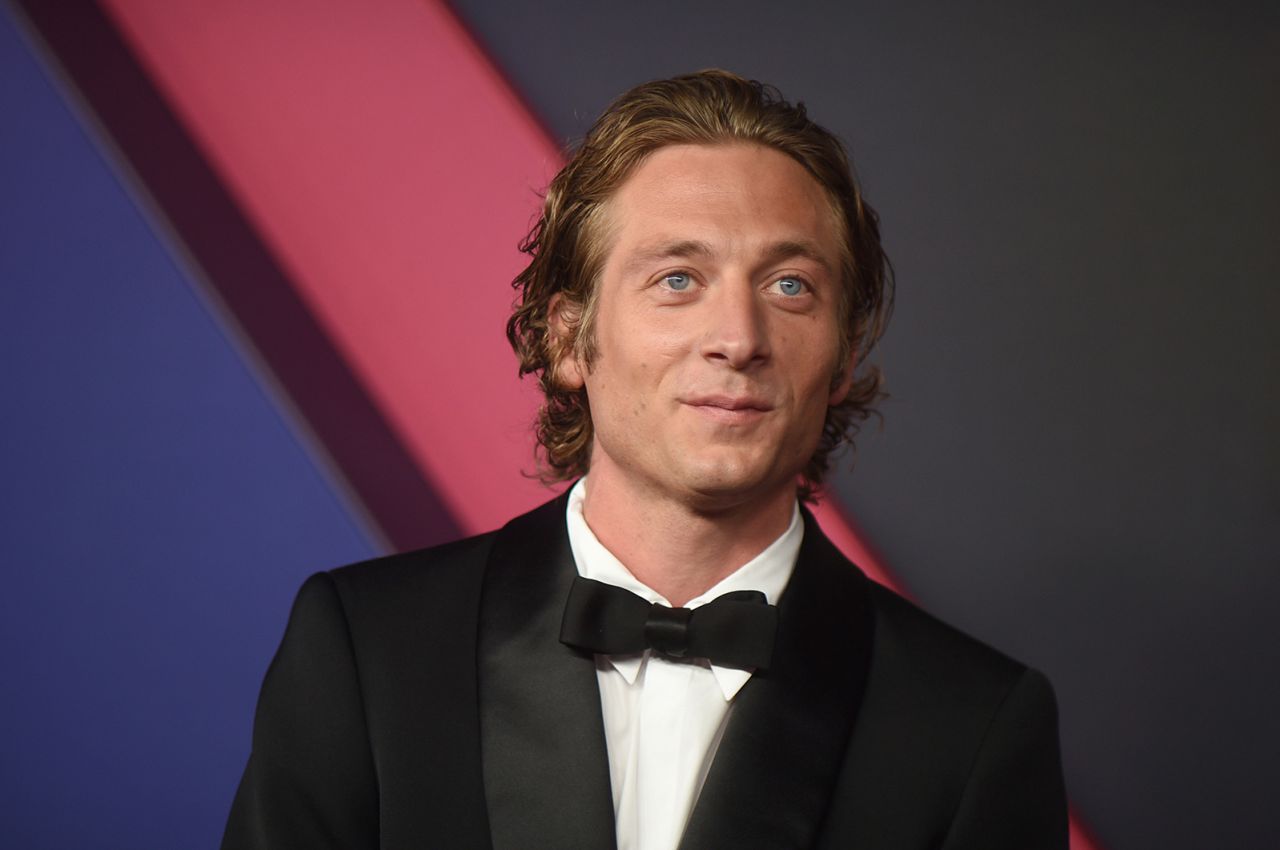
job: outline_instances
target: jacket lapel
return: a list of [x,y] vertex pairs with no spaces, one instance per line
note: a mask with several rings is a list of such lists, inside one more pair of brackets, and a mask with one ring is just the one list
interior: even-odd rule
[[609,770],[594,658],[560,644],[559,633],[565,601],[576,573],[565,527],[565,496],[511,522],[498,533],[487,568],[482,599],[477,662],[484,782],[494,850],[519,850],[535,846],[571,850],[614,850],[615,830]]
[[870,657],[873,621],[865,577],[835,549],[806,510],[804,539],[795,571],[779,604],[779,624],[773,660],[769,670],[755,673],[736,698],[729,723],[680,845],[683,850],[807,848],[816,841],[862,698]]

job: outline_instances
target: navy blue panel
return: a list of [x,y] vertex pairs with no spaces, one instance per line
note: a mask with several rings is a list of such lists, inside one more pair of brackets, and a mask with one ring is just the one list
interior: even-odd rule
[[4,686],[0,690],[0,843],[13,848],[215,846],[247,751],[254,697],[295,589],[306,573],[375,554],[377,547],[202,301],[189,279],[40,68],[6,9],[0,11],[0,384],[0,641]]

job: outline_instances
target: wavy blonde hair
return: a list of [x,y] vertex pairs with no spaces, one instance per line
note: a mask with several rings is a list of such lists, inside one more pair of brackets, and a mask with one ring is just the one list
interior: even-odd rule
[[[809,499],[828,469],[833,451],[852,440],[884,395],[880,368],[865,363],[865,357],[884,332],[893,305],[893,270],[881,246],[877,213],[863,200],[842,144],[834,135],[809,119],[803,103],[790,104],[775,88],[717,69],[642,84],[620,96],[597,120],[576,152],[548,186],[540,216],[519,247],[531,260],[513,282],[519,298],[507,325],[507,335],[519,361],[519,375],[536,374],[545,397],[537,417],[536,434],[542,455],[541,474],[546,481],[567,480],[587,473],[594,431],[585,388],[567,389],[557,377],[557,366],[569,352],[589,367],[596,353],[593,325],[598,297],[597,282],[608,250],[602,220],[606,203],[646,157],[661,147],[679,144],[754,143],[778,150],[801,164],[823,188],[836,215],[842,240],[839,362],[848,364],[851,354],[859,370],[844,401],[828,408],[820,442],[802,474],[801,495]],[[561,333],[550,325],[553,305],[564,325]],[[837,373],[833,388],[845,377]]]

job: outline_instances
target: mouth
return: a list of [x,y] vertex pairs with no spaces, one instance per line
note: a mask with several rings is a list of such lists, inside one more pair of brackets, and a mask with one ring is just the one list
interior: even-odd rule
[[758,397],[744,395],[710,394],[687,397],[680,401],[698,413],[715,421],[727,424],[745,424],[761,418],[773,409],[773,405]]

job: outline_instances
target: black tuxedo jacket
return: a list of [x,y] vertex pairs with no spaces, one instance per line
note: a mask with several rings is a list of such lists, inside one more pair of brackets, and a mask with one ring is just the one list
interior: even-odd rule
[[[498,850],[608,850],[615,845],[611,790],[594,659],[558,643],[561,616],[574,571],[561,497],[492,533],[434,549],[389,557],[313,576],[300,590],[283,642],[265,678],[255,721],[252,753],[230,815],[222,848],[494,848]],[[804,540],[795,572],[780,603],[774,663],[743,687],[683,838],[682,850],[816,848],[1018,848],[1067,848],[1067,824],[1053,693],[1045,677],[961,634],[866,578],[832,546],[806,512]]]

